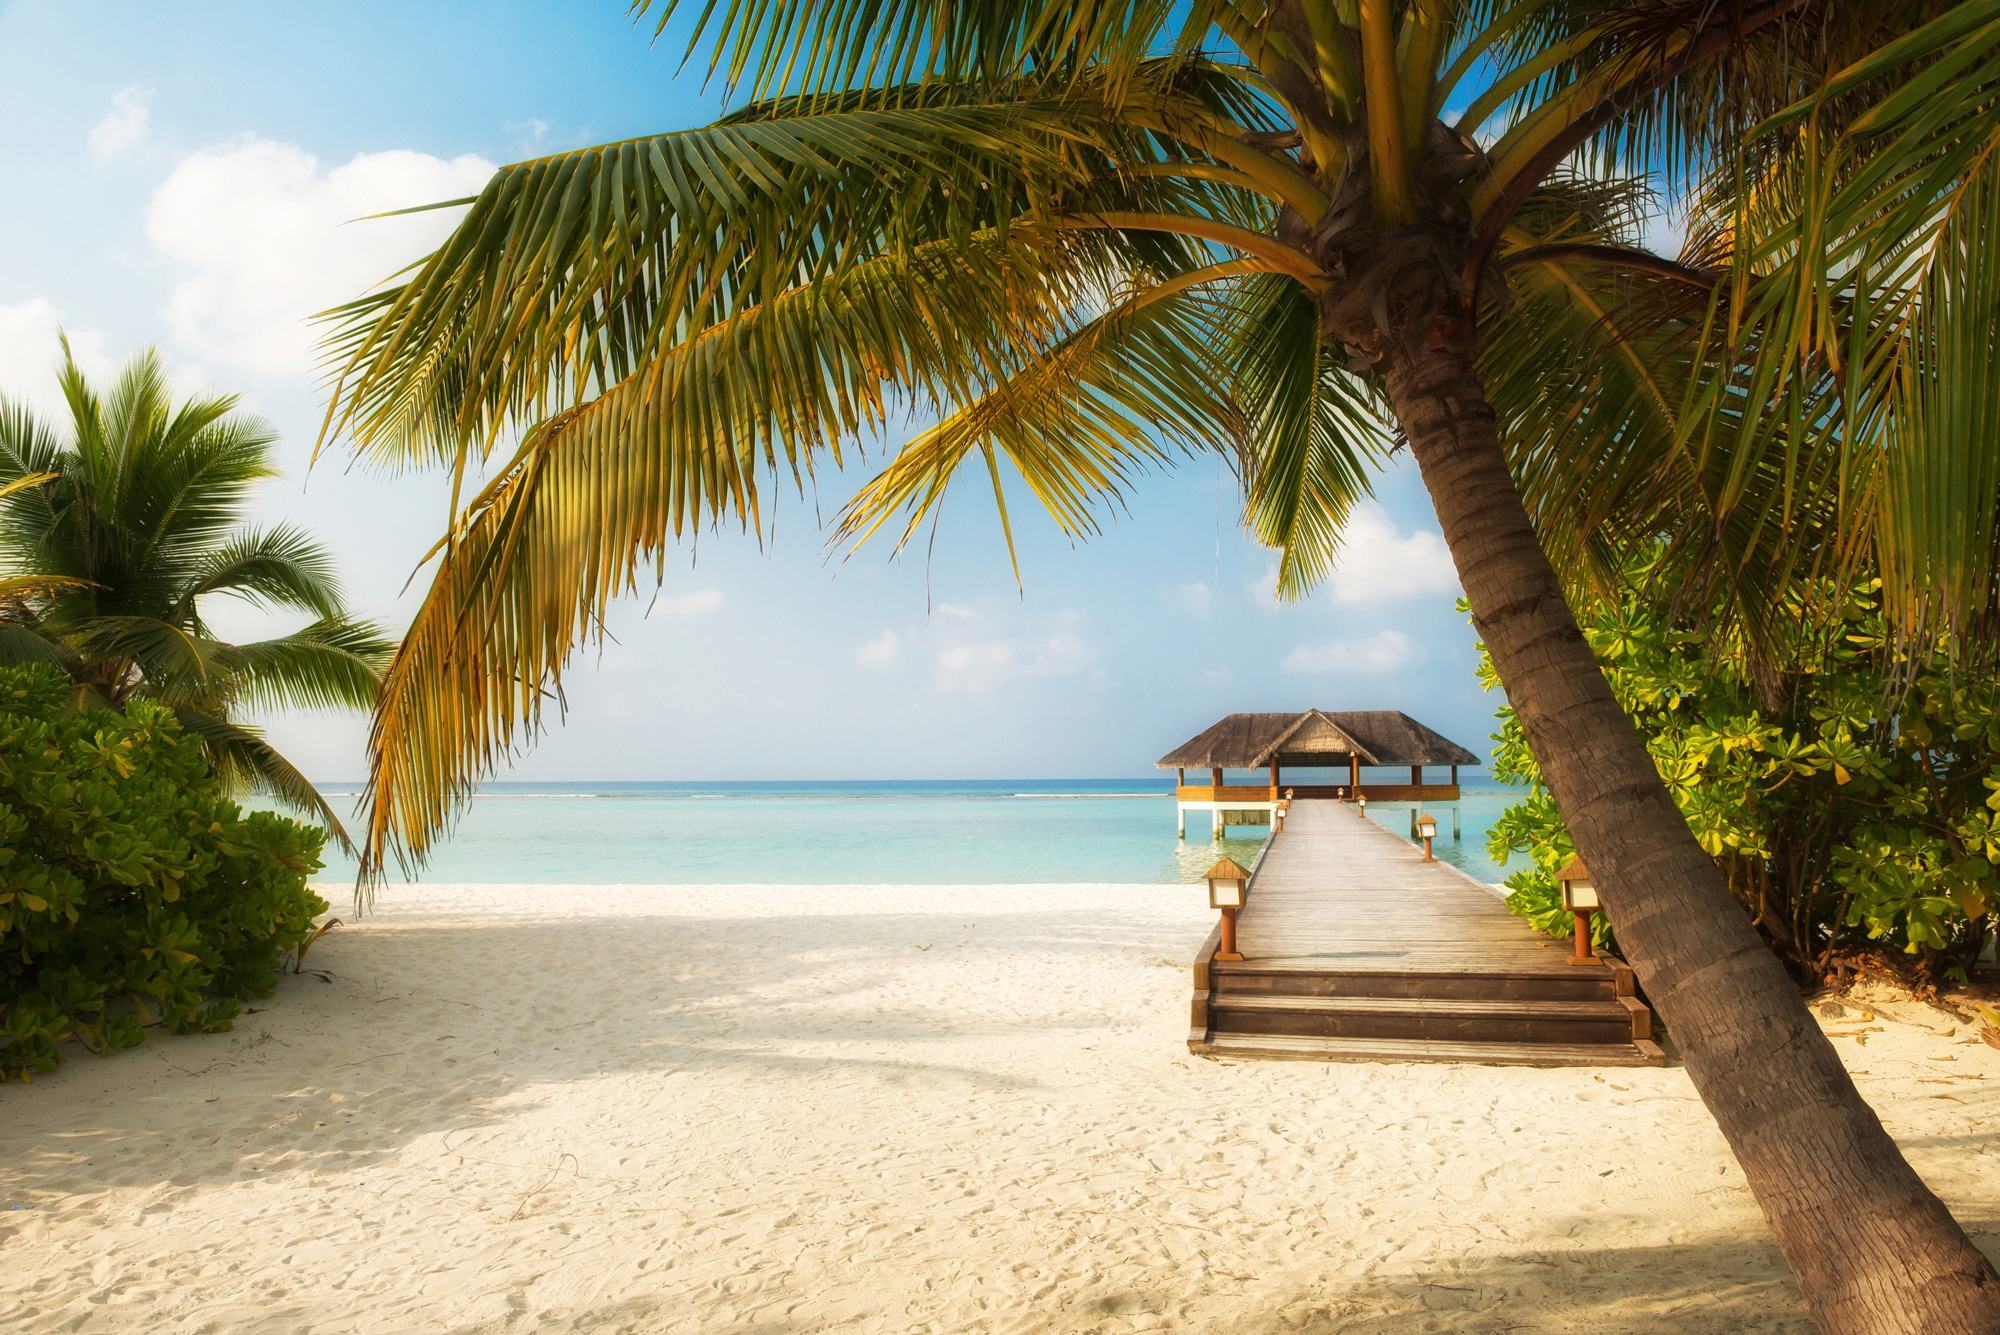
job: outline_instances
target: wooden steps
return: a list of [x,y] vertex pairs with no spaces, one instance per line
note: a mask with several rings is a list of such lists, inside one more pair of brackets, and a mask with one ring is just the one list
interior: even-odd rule
[[1195,963],[1189,1049],[1204,1056],[1342,1061],[1445,1061],[1552,1066],[1664,1064],[1665,1055],[1653,1040],[1651,1012],[1636,996],[1635,977],[1623,961],[1601,953],[1595,965],[1570,965],[1565,950],[1509,913],[1496,895],[1444,863],[1424,863],[1418,849],[1338,802],[1295,802],[1284,834],[1273,837],[1258,860],[1237,929],[1242,961],[1217,961],[1215,933]]
[[1312,997],[1222,993],[1210,1002],[1215,1033],[1308,1037],[1510,1043],[1615,1044],[1650,1037],[1650,1015],[1630,997],[1585,1001],[1449,1000],[1360,997]]
[[1202,1050],[1202,1055],[1223,1059],[1262,1060],[1301,1060],[1325,1062],[1438,1062],[1549,1067],[1568,1066],[1625,1066],[1664,1065],[1664,1053],[1649,1041],[1636,1044],[1576,1044],[1462,1042],[1220,1035]]

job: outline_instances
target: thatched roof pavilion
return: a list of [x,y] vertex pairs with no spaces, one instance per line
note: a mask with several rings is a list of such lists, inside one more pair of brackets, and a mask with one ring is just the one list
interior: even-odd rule
[[1159,768],[1261,769],[1274,765],[1283,767],[1350,766],[1350,761],[1369,766],[1479,765],[1481,758],[1406,714],[1396,711],[1323,711],[1314,709],[1299,713],[1238,713],[1229,715],[1156,762]]
[[[1213,811],[1217,839],[1227,825],[1268,825],[1283,792],[1303,799],[1367,800],[1410,809],[1413,831],[1417,812],[1427,805],[1452,808],[1454,836],[1458,835],[1458,766],[1481,764],[1480,757],[1399,711],[1313,711],[1298,713],[1239,713],[1229,715],[1159,760],[1157,766],[1179,771],[1176,793],[1179,825],[1184,837],[1188,809]],[[1346,784],[1287,787],[1281,783],[1282,768],[1346,767]],[[1364,767],[1411,767],[1409,784],[1362,784],[1360,770]],[[1223,784],[1223,771],[1268,769],[1269,784]],[[1449,784],[1425,783],[1424,766],[1450,766]],[[1187,784],[1187,769],[1209,769],[1209,784]]]

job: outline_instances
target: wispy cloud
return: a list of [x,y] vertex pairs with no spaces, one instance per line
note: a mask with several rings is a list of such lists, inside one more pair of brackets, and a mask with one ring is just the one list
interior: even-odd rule
[[988,690],[1024,679],[1071,676],[1086,670],[1098,657],[1097,651],[1072,632],[1060,631],[1040,637],[1008,637],[951,647],[937,654],[936,664],[941,685],[971,690]]
[[1393,629],[1386,629],[1361,640],[1337,642],[1319,646],[1298,646],[1280,662],[1280,668],[1286,674],[1308,676],[1342,673],[1384,673],[1405,665],[1415,658],[1415,648],[1407,636]]
[[1176,593],[1178,600],[1184,609],[1197,615],[1206,616],[1212,612],[1215,599],[1215,591],[1204,581],[1177,586]]
[[113,94],[111,110],[88,132],[88,145],[93,158],[100,164],[110,163],[136,154],[145,147],[150,137],[149,113],[150,93],[141,87],[131,87]]
[[726,601],[722,590],[706,589],[673,596],[662,595],[654,602],[653,609],[671,615],[706,615],[720,609]]
[[899,661],[903,653],[905,639],[892,629],[886,629],[855,652],[855,657],[858,662],[875,667],[888,667]]
[[503,121],[503,130],[516,136],[515,147],[517,154],[524,158],[540,155],[551,127],[549,122],[540,118],[530,118],[524,121]]

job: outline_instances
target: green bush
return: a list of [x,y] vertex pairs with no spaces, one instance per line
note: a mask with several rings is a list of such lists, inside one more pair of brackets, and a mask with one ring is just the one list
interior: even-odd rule
[[271,995],[283,957],[313,936],[315,916],[329,907],[305,883],[318,866],[324,832],[269,813],[245,814],[223,794],[195,739],[185,735],[169,709],[136,700],[123,712],[71,709],[68,683],[50,667],[0,668],[0,1080],[55,1070],[62,1040],[73,1037],[98,1054],[136,1045],[153,1024],[177,1033],[229,1029],[243,998]]
[[[1874,583],[1865,580],[1813,616],[1792,616],[1801,633],[1783,670],[1754,660],[1740,636],[1700,625],[1696,614],[1633,591],[1585,610],[1579,620],[1616,696],[1639,728],[1669,791],[1763,937],[1801,980],[1816,983],[1859,954],[1901,954],[1932,982],[1964,977],[1989,940],[2000,880],[2000,679],[1896,640],[1882,618]],[[1530,790],[1498,819],[1488,839],[1493,857],[1526,851],[1533,865],[1508,877],[1509,906],[1541,930],[1560,937],[1572,931],[1572,916],[1561,908],[1555,874],[1573,855],[1573,845],[1511,710],[1502,707],[1493,774]],[[1602,914],[1594,920],[1598,944],[1613,944]],[[1482,681],[1498,684],[1482,652]],[[1657,588],[1641,568],[1636,588]]]

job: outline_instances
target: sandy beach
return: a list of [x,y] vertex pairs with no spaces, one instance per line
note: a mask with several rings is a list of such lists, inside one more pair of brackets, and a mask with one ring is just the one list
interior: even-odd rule
[[[1682,1071],[1204,1062],[1185,1050],[1189,960],[1211,920],[1198,887],[743,887],[432,886],[391,888],[374,916],[331,932],[308,959],[332,978],[294,977],[227,1035],[161,1038],[106,1062],[79,1055],[54,1076],[0,1091],[0,1328],[25,1332],[808,1331],[1810,1331],[1800,1300],[1721,1139]],[[1824,1024],[1910,1159],[1991,1254],[2000,1253],[2000,1054],[1946,1014],[1910,1003],[1850,1004]]]

